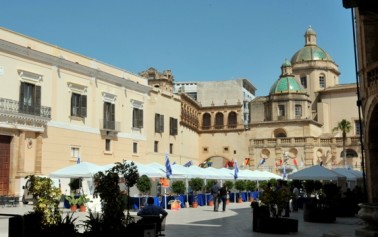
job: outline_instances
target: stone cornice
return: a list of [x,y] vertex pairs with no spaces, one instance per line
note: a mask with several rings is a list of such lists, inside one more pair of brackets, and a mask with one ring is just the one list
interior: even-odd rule
[[81,65],[77,63],[61,58],[57,57],[15,44],[4,40],[0,39],[0,51],[8,53],[32,60],[40,62],[45,64],[54,66],[70,71],[91,77],[120,86],[125,88],[143,93],[148,93],[151,89],[150,87],[136,83],[136,82],[101,71],[100,70]]

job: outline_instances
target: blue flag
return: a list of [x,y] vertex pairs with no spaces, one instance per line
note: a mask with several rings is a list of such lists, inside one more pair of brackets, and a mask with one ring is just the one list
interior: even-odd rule
[[263,159],[265,158],[261,159],[258,166],[260,166],[265,163],[265,159]]
[[238,168],[237,161],[235,161],[234,164],[234,178],[237,179],[238,178],[238,174],[239,170]]
[[169,179],[172,174],[172,172],[171,163],[170,165],[168,154],[166,154],[165,159],[166,175],[167,179],[168,177]]
[[78,156],[77,159],[77,164],[80,164],[81,160],[80,161],[80,156]]
[[190,167],[190,166],[194,164],[192,163],[194,162],[190,161],[186,163],[182,166],[186,167]]

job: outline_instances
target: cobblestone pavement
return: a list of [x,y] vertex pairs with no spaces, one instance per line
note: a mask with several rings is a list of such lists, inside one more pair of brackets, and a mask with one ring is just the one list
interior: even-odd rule
[[[284,236],[286,235],[279,235],[259,233],[252,231],[252,210],[247,202],[245,203],[230,203],[225,212],[214,212],[212,207],[208,206],[204,206],[196,208],[183,208],[179,210],[168,210],[169,215],[166,220],[165,233],[166,237],[212,236],[223,237],[252,237]],[[355,230],[363,227],[363,221],[355,217],[351,217],[345,218],[337,217],[336,222],[331,224],[311,223],[303,221],[303,213],[300,209],[299,213],[291,213],[290,218],[299,220],[298,232],[289,234],[286,236],[314,237],[330,236],[345,237],[355,236]],[[0,207],[0,214],[23,214],[32,210],[32,205],[20,205],[17,207]],[[0,237],[8,237],[8,217],[0,216]],[[82,213],[78,212],[74,215],[78,217],[77,221],[80,222],[86,218],[87,213]],[[68,213],[69,209],[64,209],[63,212]],[[133,216],[137,212],[131,212]]]

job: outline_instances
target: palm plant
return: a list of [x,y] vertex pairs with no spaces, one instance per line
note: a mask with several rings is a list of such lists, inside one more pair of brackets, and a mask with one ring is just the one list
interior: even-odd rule
[[342,132],[343,142],[343,150],[344,162],[344,166],[346,166],[346,134],[349,133],[352,127],[351,123],[348,121],[344,119],[340,121],[334,129],[333,127],[333,131],[340,131]]

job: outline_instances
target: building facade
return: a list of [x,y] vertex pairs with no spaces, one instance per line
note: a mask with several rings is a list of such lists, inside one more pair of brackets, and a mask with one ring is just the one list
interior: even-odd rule
[[[268,170],[280,174],[316,164],[321,164],[332,167],[349,165],[359,169],[360,155],[358,140],[359,129],[355,122],[358,118],[357,108],[350,106],[356,102],[356,84],[339,84],[339,73],[337,65],[327,53],[316,44],[316,32],[310,27],[305,34],[305,47],[296,52],[290,61],[286,59],[281,67],[281,76],[273,82],[269,95],[255,97],[256,88],[246,79],[209,82],[175,82],[171,70],[160,72],[153,68],[136,74],[127,71],[11,31],[0,27],[0,151],[0,194],[19,194],[24,177],[30,174],[47,175],[60,168],[74,164],[79,160],[104,165],[125,160],[131,160],[141,163],[157,162],[163,164],[166,153],[172,162],[183,164],[192,161],[195,165],[221,167],[233,167],[236,161],[241,168]],[[342,133],[332,131],[342,119],[348,120],[353,128],[347,137],[347,159],[342,159]]]

